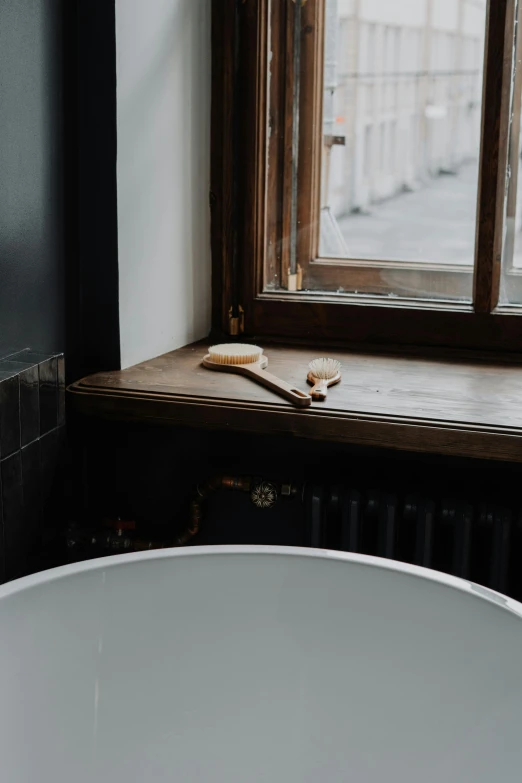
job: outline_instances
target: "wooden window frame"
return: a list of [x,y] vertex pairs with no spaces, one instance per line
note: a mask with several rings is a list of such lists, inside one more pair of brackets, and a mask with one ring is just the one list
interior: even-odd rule
[[[339,279],[344,264],[350,267],[351,280],[357,269],[360,295],[264,289],[264,280],[278,274],[285,285],[288,249],[278,240],[288,209],[276,216],[274,206],[288,198],[291,157],[291,130],[288,126],[288,97],[274,73],[283,68],[292,73],[292,45],[287,17],[290,2],[278,2],[276,18],[269,19],[269,0],[213,0],[212,43],[212,105],[211,190],[213,275],[213,327],[228,334],[334,344],[411,345],[522,353],[522,306],[499,306],[504,220],[504,199],[509,141],[514,19],[514,0],[488,0],[481,142],[477,214],[476,256],[474,269],[422,263],[326,259],[317,258],[322,141],[322,11],[325,0],[307,0],[301,9],[301,102],[309,101],[308,120],[300,129],[298,220],[303,229],[297,239],[299,262],[320,286],[322,280]],[[428,274],[436,290],[443,291],[449,273],[453,285],[469,287],[473,273],[474,305],[398,297],[391,299],[364,293],[366,287],[399,285],[402,278],[406,291]],[[272,59],[268,63],[268,35],[279,38],[280,46],[272,46]],[[272,75],[272,90],[268,91],[269,67]],[[284,128],[273,127],[283,121]]]

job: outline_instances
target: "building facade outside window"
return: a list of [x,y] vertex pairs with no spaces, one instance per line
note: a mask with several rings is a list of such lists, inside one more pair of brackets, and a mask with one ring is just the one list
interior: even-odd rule
[[[345,144],[331,148],[330,175],[322,200],[339,224],[341,240],[335,255],[362,258],[393,258],[412,261],[425,256],[432,262],[472,264],[479,160],[486,0],[327,0],[325,25],[335,29],[336,35],[326,33],[326,61],[334,65],[335,81],[325,105],[331,100],[335,135],[345,138]],[[456,209],[458,224],[443,232],[450,209]],[[376,149],[371,146],[376,137],[379,141]],[[431,245],[427,256],[423,246]]]

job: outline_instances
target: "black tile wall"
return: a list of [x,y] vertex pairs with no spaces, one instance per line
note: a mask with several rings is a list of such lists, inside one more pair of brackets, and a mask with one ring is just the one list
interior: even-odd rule
[[0,470],[2,477],[2,495],[4,535],[4,564],[5,578],[9,579],[23,574],[23,564],[20,557],[20,550],[24,533],[23,525],[24,507],[21,452],[19,451],[1,461]]
[[39,374],[40,386],[39,390],[40,398],[40,433],[42,436],[57,427],[58,421],[58,367],[57,358],[53,357],[45,360],[39,366]]
[[56,476],[56,470],[59,460],[62,441],[63,429],[57,428],[48,433],[40,439],[40,452],[39,456],[40,462],[41,488],[41,502],[44,513],[48,516],[52,511],[50,505],[54,496],[54,487]]
[[64,420],[65,394],[65,372],[63,355],[51,355],[25,350],[9,357],[4,362],[0,362],[0,373],[3,364],[17,363],[25,366],[27,370],[36,366],[38,370],[39,387],[38,385],[39,403],[40,435],[45,434],[58,426],[59,419]]
[[65,360],[63,355],[57,357],[57,368],[58,412],[58,426],[61,426],[65,424]]
[[8,362],[0,362],[0,460],[7,457],[20,449],[21,445],[19,404],[20,394],[19,371],[16,365],[10,367]]
[[0,466],[0,534],[0,583],[5,580],[5,562],[4,541],[4,537],[3,533],[4,529],[3,516],[3,487],[2,476],[1,463]]
[[39,437],[40,431],[39,379],[39,372],[38,365],[34,365],[26,368],[20,375],[20,413],[21,435],[21,443],[22,447],[26,446],[30,444]]
[[[32,570],[32,564],[41,549],[42,537],[42,483],[40,455],[41,440],[37,440],[23,448],[21,452],[23,493],[24,492],[23,526],[18,525],[17,547],[11,556],[7,550],[6,563],[8,568],[5,578],[14,578],[15,574],[9,573],[9,566],[17,568],[23,573],[27,573]],[[24,534],[20,535],[21,526]]]
[[63,355],[42,354],[26,350],[0,359],[0,581],[16,578],[35,570],[47,516],[52,514],[57,468],[65,441],[65,379]]
[[37,439],[40,435],[39,364],[19,360],[17,356],[0,362],[0,459]]

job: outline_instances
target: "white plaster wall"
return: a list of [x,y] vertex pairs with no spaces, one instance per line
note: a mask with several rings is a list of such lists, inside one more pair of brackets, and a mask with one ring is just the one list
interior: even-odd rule
[[210,0],[116,0],[117,94],[118,155],[117,164],[120,321],[122,367],[127,367],[206,336],[210,328],[210,238],[209,215],[210,139]]

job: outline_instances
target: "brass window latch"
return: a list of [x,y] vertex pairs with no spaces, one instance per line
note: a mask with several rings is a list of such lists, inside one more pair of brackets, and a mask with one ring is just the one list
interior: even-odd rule
[[238,315],[234,317],[232,305],[229,309],[228,318],[229,316],[229,332],[230,336],[237,336],[244,332],[244,310],[240,304],[238,307]]
[[302,290],[303,275],[302,268],[298,263],[296,271],[293,275],[290,268],[288,270],[288,275],[287,290],[291,292],[294,291],[298,291]]

